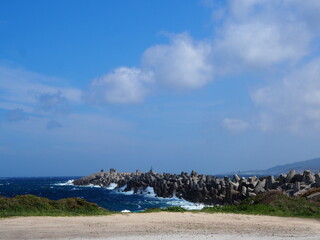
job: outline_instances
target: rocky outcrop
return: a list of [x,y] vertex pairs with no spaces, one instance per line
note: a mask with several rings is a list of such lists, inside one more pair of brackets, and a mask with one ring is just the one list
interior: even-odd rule
[[274,190],[281,191],[290,196],[296,196],[302,194],[308,190],[320,186],[320,173],[314,174],[310,171],[306,170],[302,174],[298,174],[293,170],[286,174],[282,174],[276,178],[272,176],[258,178],[254,176],[246,178],[234,174],[231,180],[228,176],[220,178],[214,176],[199,174],[193,170],[190,174],[186,172],[181,172],[181,174],[157,173],[152,170],[146,173],[141,173],[139,170],[134,173],[119,173],[113,169],[108,172],[102,171],[74,181],[74,185],[87,185],[92,184],[107,187],[112,183],[116,183],[119,187],[125,187],[123,191],[134,191],[135,194],[143,191],[148,187],[152,187],[157,196],[166,198],[176,196],[187,200],[193,202],[211,204],[238,204],[247,197],[251,197],[263,192]]

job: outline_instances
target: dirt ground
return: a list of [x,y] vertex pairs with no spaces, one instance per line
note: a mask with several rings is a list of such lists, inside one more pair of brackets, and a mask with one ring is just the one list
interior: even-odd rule
[[177,213],[162,212],[158,213],[140,213],[118,214],[107,216],[79,217],[21,217],[0,219],[0,239],[104,239],[126,240],[131,239],[144,240],[148,239],[152,240],[183,239],[187,240],[206,239],[236,240],[253,239],[267,239],[274,240],[287,239],[320,240],[320,220],[313,219],[293,218],[288,218],[264,216],[229,214],[218,214],[196,213]]

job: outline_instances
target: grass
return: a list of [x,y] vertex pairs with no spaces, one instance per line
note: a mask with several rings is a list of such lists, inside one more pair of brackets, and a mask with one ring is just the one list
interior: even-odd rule
[[223,213],[236,213],[245,214],[268,215],[274,216],[293,217],[303,217],[320,218],[320,203],[306,200],[306,198],[302,197],[289,197],[279,192],[269,192],[267,193],[260,194],[255,197],[247,199],[238,205],[231,205],[211,207],[205,207],[201,212],[214,213],[218,212]]
[[144,210],[142,213],[160,212],[184,212],[189,211],[179,206],[171,206],[173,207],[161,208],[152,208]]
[[243,214],[266,215],[274,216],[291,217],[320,218],[320,203],[316,202],[308,201],[305,197],[301,197],[297,198],[289,197],[279,192],[269,192],[260,194],[255,197],[247,199],[238,205],[228,205],[222,206],[206,207],[201,210],[186,210],[180,207],[171,207],[163,209],[158,208],[154,208],[148,209],[144,211],[145,213],[154,212],[195,212],[218,213],[232,213]]
[[32,195],[20,195],[13,198],[8,198],[4,197],[0,198],[0,217],[25,216],[81,216],[104,215],[111,214],[111,212],[98,206],[98,205],[79,198],[68,198],[55,201],[45,198]]
[[[240,205],[231,205],[207,207],[201,210],[186,210],[181,207],[169,207],[164,209],[156,208],[147,209],[142,213],[159,212],[195,212],[218,213],[231,213],[248,214],[265,215],[289,217],[299,217],[320,218],[320,202],[309,201],[304,197],[289,197],[279,192],[269,192],[260,194],[255,197],[246,199]],[[22,195],[11,198],[0,198],[0,217],[23,216],[82,216],[105,215],[113,213],[101,207],[94,203],[91,203],[79,198],[69,198],[56,201],[50,200],[49,199],[32,195]]]

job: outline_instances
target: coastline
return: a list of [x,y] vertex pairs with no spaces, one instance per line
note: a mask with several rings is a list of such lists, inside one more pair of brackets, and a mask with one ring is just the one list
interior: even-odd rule
[[227,176],[220,178],[216,176],[200,174],[192,170],[190,174],[182,171],[180,174],[164,173],[158,173],[151,170],[149,172],[143,173],[137,170],[135,173],[131,172],[118,172],[111,168],[109,172],[101,171],[73,181],[73,185],[86,186],[92,185],[94,186],[109,187],[112,185],[114,189],[118,189],[122,192],[145,193],[143,192],[151,193],[159,197],[168,198],[175,197],[182,198],[190,202],[211,205],[218,205],[232,204],[237,205],[246,199],[256,196],[261,193],[272,191],[284,192],[287,196],[300,196],[312,189],[320,188],[320,173],[314,173],[309,170],[304,170],[303,173],[298,173],[293,169],[287,174],[281,174],[275,177],[273,175],[261,177],[251,176],[247,178],[236,174],[231,178]]
[[228,214],[218,213],[214,214],[189,212],[181,213],[159,212],[161,213],[141,213],[117,214],[108,216],[72,217],[20,217],[0,219],[0,239],[5,239],[9,240],[14,239],[142,239],[208,239],[272,239],[277,240],[290,238],[299,239],[318,239],[320,234],[320,221],[316,219],[264,216],[256,215]]

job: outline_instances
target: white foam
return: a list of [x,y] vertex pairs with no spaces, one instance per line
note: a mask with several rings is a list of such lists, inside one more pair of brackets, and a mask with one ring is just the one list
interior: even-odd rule
[[129,210],[125,210],[127,209],[120,211],[123,213],[131,213],[131,211]]
[[206,206],[203,204],[195,204],[193,205],[182,205],[181,207],[187,210],[201,210]]
[[[171,198],[167,198],[167,202],[168,205],[171,206],[179,206],[187,210],[200,210],[204,208],[206,206],[203,204],[199,204],[191,202],[188,201],[182,198],[173,197]],[[162,199],[166,199],[166,198],[162,198]]]
[[144,189],[142,194],[145,195],[147,195],[149,197],[155,197],[156,195],[154,191],[153,187],[149,187],[149,185],[145,190]]
[[[185,199],[174,196],[171,198],[169,198],[157,197],[153,188],[153,187],[148,186],[147,188],[143,190],[143,188],[139,188],[137,193],[136,194],[139,195],[145,196],[145,197],[150,199],[160,200],[166,203],[167,207],[174,206],[179,206],[187,210],[200,210],[204,208],[206,206],[203,204],[199,204],[190,202],[185,200]],[[136,193],[133,190],[124,192],[125,188],[126,190],[127,185],[124,186],[120,188],[114,188],[113,193],[117,194],[132,195]]]
[[123,187],[113,189],[112,193],[117,194],[129,195],[133,195],[134,193],[134,191],[123,191],[126,189],[127,185],[126,185],[122,186]]
[[142,187],[138,189],[137,193],[134,193],[134,190],[127,191],[123,191],[126,189],[127,185],[122,186],[124,187],[116,188],[114,189],[113,193],[128,195],[132,195],[135,194],[150,197],[156,197],[156,195],[154,191],[153,187],[148,187],[145,189],[142,188]]
[[101,186],[100,185],[88,184],[90,185],[85,185],[80,187],[86,187],[97,188],[101,188]]
[[116,188],[118,185],[119,184],[114,183],[110,183],[108,187],[105,187],[109,190],[112,190]]
[[73,185],[76,186],[78,188],[102,188],[102,186],[98,185],[90,184],[88,185]]
[[119,188],[117,188],[117,191],[124,191],[127,187],[127,185],[125,185]]
[[[147,198],[152,199],[164,201],[167,205],[168,206],[179,206],[187,210],[200,210],[204,208],[206,206],[203,204],[198,204],[190,202],[178,197],[174,196],[170,198],[157,197],[153,188],[148,186],[147,188],[143,190],[143,188],[139,188],[137,193],[136,194],[139,195],[145,196]],[[115,183],[112,183],[105,189],[112,190],[112,193],[119,194],[128,195],[132,195],[136,193],[133,190],[129,191],[123,191],[126,189],[127,185],[125,185],[119,188],[116,187],[119,186]],[[74,181],[75,180],[68,180],[67,182],[57,183],[53,185],[60,186],[72,186]],[[90,185],[80,186],[76,186],[79,187],[86,187],[97,188],[101,188],[101,186],[92,184],[88,184]],[[73,188],[72,190],[78,190],[74,188]]]
[[72,179],[73,180],[69,180],[66,182],[53,184],[56,186],[68,186],[75,185],[73,184],[74,180]]

